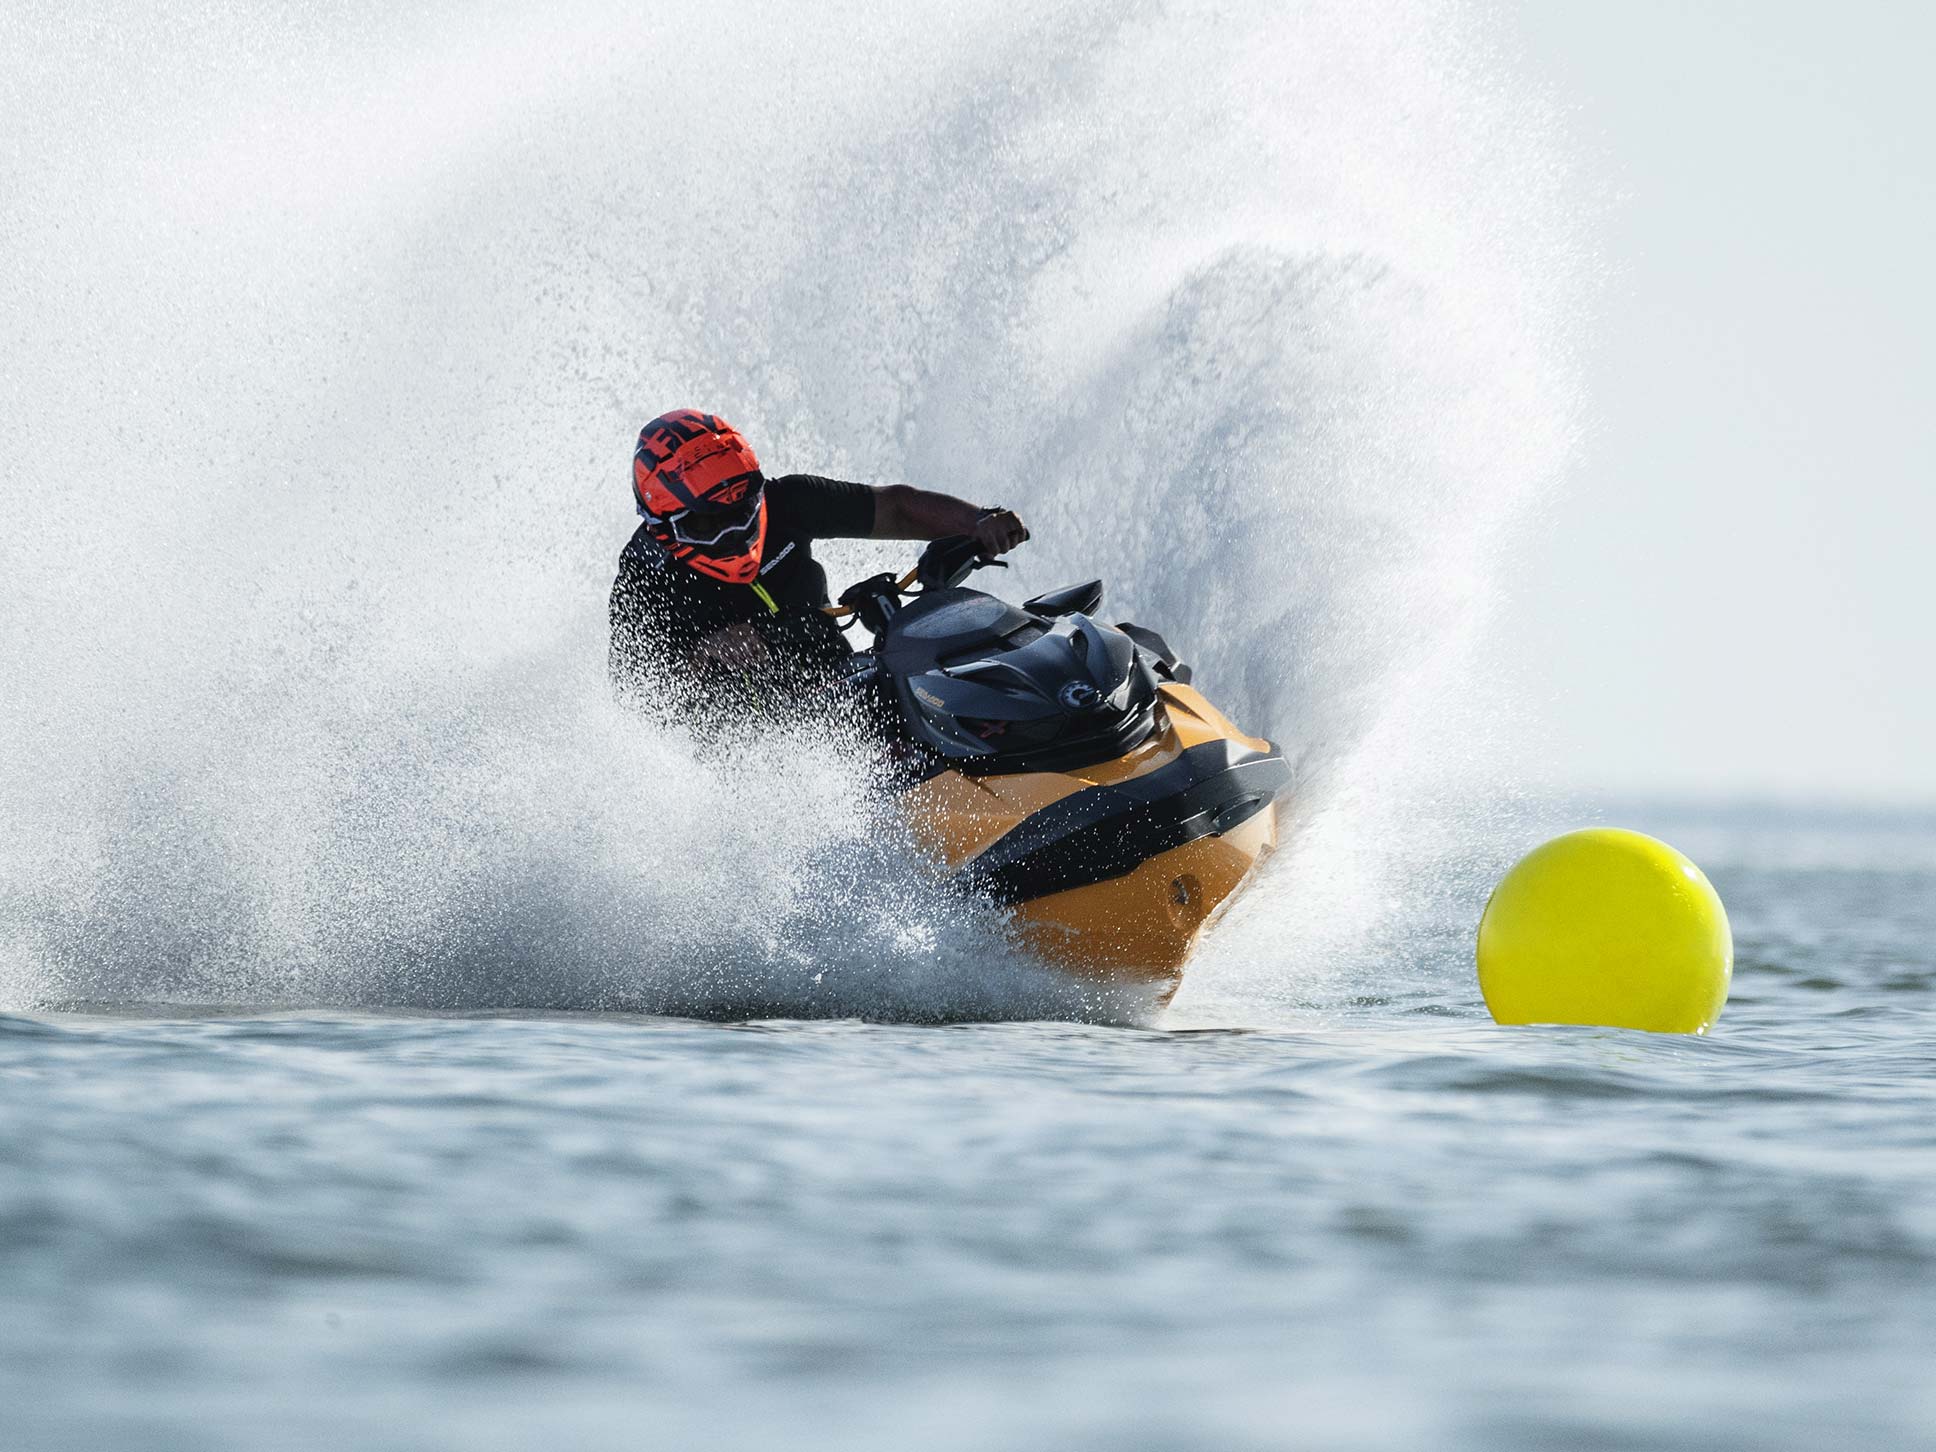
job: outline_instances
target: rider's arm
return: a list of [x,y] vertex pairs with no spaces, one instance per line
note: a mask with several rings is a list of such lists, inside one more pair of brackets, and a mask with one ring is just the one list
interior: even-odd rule
[[1002,554],[1029,538],[1028,531],[1014,512],[1003,509],[987,511],[952,496],[902,485],[876,488],[873,539],[931,540],[951,535],[968,535],[974,537],[988,555]]

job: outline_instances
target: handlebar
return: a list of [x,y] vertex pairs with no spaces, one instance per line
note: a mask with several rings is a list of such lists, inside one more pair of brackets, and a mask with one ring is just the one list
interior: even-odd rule
[[823,607],[825,613],[842,622],[856,616],[874,635],[880,635],[902,600],[918,584],[922,592],[954,587],[980,567],[1007,567],[1006,562],[984,554],[974,539],[966,534],[937,538],[927,545],[912,570],[898,578],[886,572],[855,583],[840,595],[838,605]]
[[1006,562],[984,553],[972,536],[951,534],[931,541],[921,555],[915,567],[916,578],[924,589],[950,588],[959,584],[977,569],[988,567],[1007,568]]

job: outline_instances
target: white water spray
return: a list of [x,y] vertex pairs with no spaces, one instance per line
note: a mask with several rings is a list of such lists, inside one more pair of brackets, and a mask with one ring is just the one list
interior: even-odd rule
[[[302,22],[244,5],[186,19],[28,5],[0,18],[0,221],[11,265],[0,280],[0,399],[11,422],[0,560],[0,1008],[66,1000],[569,1006],[906,1015],[1121,1012],[1062,991],[1001,951],[986,922],[897,867],[850,769],[797,741],[713,766],[617,712],[602,686],[604,589],[631,520],[625,488],[632,435],[651,413],[696,404],[734,420],[773,467],[923,484],[1022,509],[1036,532],[1009,584],[1024,592],[1102,573],[1114,612],[1163,629],[1231,713],[1285,741],[1307,772],[1293,844],[1222,931],[1199,976],[1239,1016],[1357,962],[1426,886],[1404,877],[1420,795],[1476,766],[1458,651],[1481,618],[1500,529],[1564,460],[1574,417],[1559,342],[1581,274],[1546,117],[1484,57],[1484,25],[1449,3],[1107,6],[729,5],[645,18],[608,4],[330,14]],[[872,546],[825,548],[837,585],[887,558]]]

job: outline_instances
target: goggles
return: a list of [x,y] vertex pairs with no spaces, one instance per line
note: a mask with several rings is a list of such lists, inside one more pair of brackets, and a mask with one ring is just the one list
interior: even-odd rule
[[756,478],[732,504],[718,505],[703,499],[691,507],[660,515],[651,514],[640,504],[638,512],[658,527],[655,532],[670,537],[671,541],[708,555],[731,556],[746,553],[757,533],[763,496],[763,481]]

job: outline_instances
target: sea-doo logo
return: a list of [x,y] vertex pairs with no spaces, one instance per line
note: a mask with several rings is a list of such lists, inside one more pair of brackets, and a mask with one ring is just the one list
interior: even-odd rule
[[1093,685],[1084,681],[1070,681],[1061,687],[1058,693],[1058,699],[1065,708],[1074,711],[1087,711],[1095,709],[1102,701],[1101,692]]

